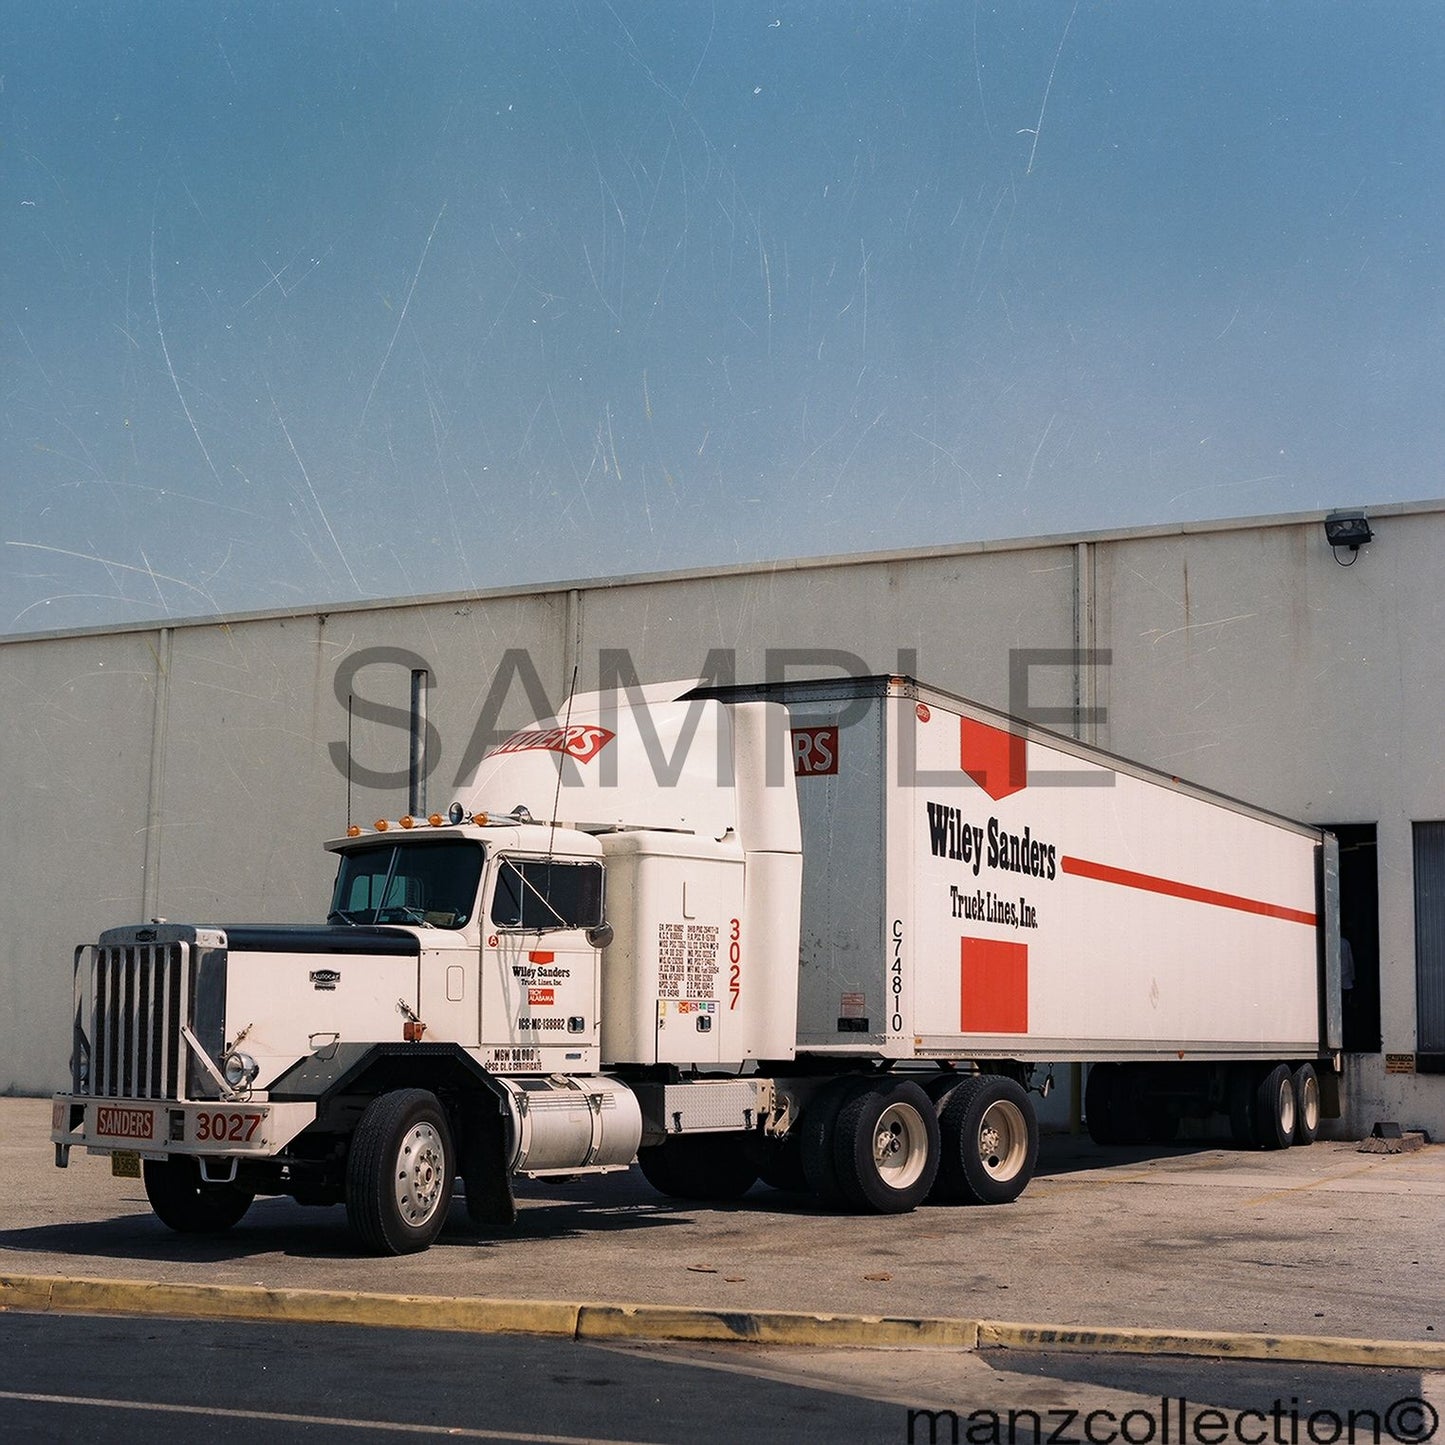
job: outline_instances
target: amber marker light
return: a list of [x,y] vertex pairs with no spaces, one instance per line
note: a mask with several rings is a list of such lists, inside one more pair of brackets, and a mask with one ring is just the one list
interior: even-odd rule
[[415,824],[415,819],[410,815],[405,815],[399,820],[400,826],[404,829],[411,829]]
[[348,827],[347,832],[347,837],[357,837],[361,835],[363,829],[358,825],[353,824]]
[[433,813],[429,815],[427,820],[430,826],[435,827],[442,827],[445,821],[439,813]]
[[388,831],[390,824],[385,820],[377,820],[374,825],[375,831],[382,832]]

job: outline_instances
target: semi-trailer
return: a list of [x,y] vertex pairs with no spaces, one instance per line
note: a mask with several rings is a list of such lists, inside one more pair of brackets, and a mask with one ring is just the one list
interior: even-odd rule
[[1322,1115],[1338,1114],[1340,1035],[1337,855],[1330,835],[896,675],[714,687],[684,682],[581,695],[492,748],[447,814],[379,820],[328,843],[339,864],[326,922],[295,926],[153,922],[109,930],[76,951],[71,1088],[53,1099],[57,1165],[78,1145],[140,1167],[154,1212],[178,1232],[213,1233],[235,1225],[258,1193],[344,1207],[359,1241],[379,1254],[426,1249],[442,1228],[459,1178],[472,1222],[488,1229],[514,1220],[513,1179],[641,1169],[661,1192],[684,1199],[736,1199],[760,1179],[842,1209],[903,1213],[925,1200],[1009,1203],[1032,1178],[1039,1144],[1034,1099],[1068,1063],[1087,1066],[1087,1127],[1099,1143],[1167,1141],[1185,1117],[1224,1114],[1241,1146],[1277,1148],[1314,1139]]

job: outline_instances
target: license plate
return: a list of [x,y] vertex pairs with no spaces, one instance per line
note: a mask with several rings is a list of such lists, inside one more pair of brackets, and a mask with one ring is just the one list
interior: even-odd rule
[[137,1179],[141,1177],[141,1161],[139,1153],[132,1151],[116,1151],[111,1156],[111,1172],[114,1177]]

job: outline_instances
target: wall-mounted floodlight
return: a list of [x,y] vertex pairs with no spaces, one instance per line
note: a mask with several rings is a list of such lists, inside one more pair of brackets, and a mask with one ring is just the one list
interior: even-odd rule
[[1365,513],[1360,510],[1337,510],[1328,514],[1324,520],[1324,526],[1327,542],[1336,553],[1336,560],[1341,561],[1337,549],[1347,548],[1351,555],[1348,562],[1341,562],[1341,565],[1350,565],[1355,561],[1359,548],[1373,540],[1373,533]]

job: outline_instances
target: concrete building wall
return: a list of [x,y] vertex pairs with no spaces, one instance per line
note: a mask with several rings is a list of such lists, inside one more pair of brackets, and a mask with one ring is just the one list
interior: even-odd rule
[[27,846],[12,852],[0,912],[0,1089],[44,1092],[65,1080],[72,948],[107,925],[156,916],[211,921],[304,921],[324,914],[333,867],[319,843],[356,818],[395,817],[407,807],[407,711],[413,670],[425,669],[431,738],[427,804],[444,809],[493,730],[506,731],[563,697],[574,672],[582,689],[634,667],[644,680],[697,675],[706,665],[719,679],[911,668],[928,681],[998,707],[1030,707],[1051,726],[1309,822],[1378,824],[1382,1052],[1361,1057],[1352,1070],[1355,1123],[1391,1118],[1445,1132],[1445,1078],[1385,1072],[1385,1056],[1416,1049],[1411,822],[1445,817],[1437,719],[1445,699],[1439,556],[1445,553],[1445,503],[1376,510],[1376,540],[1351,567],[1336,566],[1316,516],[792,563],[340,608],[0,641],[0,713],[5,725],[0,804]]
[[1357,1058],[1350,1072],[1354,1118],[1367,1129],[1377,1118],[1425,1124],[1438,1134],[1445,1125],[1445,1078],[1385,1073],[1386,1054],[1411,1055],[1417,1047],[1412,822],[1445,818],[1445,776],[1439,725],[1445,698],[1445,657],[1438,643],[1445,620],[1441,557],[1445,555],[1445,514],[1423,509],[1376,520],[1377,541],[1351,566],[1336,566],[1317,522],[1134,540],[1099,548],[1100,633],[1115,654],[1108,676],[1108,727],[1101,741],[1112,749],[1317,825],[1372,823],[1377,826],[1382,1051]]
[[0,651],[0,815],[10,836],[0,887],[0,1089],[39,1091],[67,1078],[71,960],[74,946],[117,917],[134,916],[144,895],[147,851],[157,841],[149,831],[156,665],[154,632],[38,641]]

